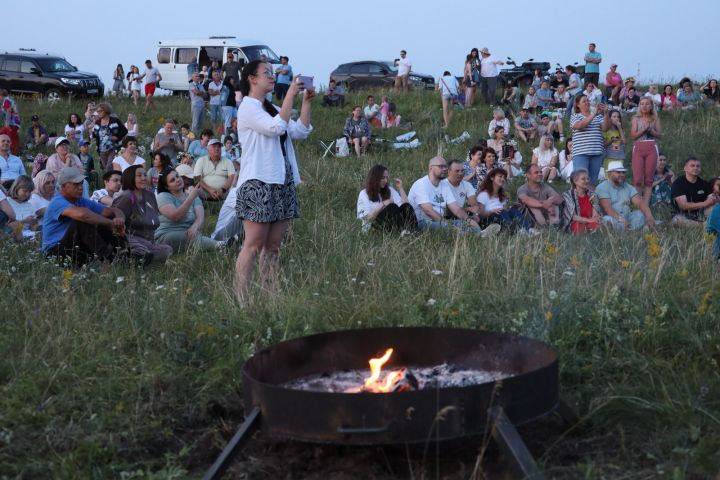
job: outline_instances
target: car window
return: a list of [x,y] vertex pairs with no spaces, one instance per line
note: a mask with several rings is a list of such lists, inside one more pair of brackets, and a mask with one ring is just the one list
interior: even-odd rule
[[349,72],[350,66],[347,64],[342,64],[344,65],[340,65],[336,70],[336,73],[341,74],[345,74]]
[[62,58],[42,58],[37,60],[40,67],[42,71],[47,72],[71,72],[76,71],[74,67]]
[[198,63],[201,67],[205,66],[210,67],[213,60],[217,60],[218,62],[222,62],[223,58],[222,57],[224,48],[215,46],[201,46],[198,59]]
[[198,48],[177,48],[175,54],[175,64],[189,64],[193,62],[194,59],[197,63],[198,52]]
[[3,63],[2,70],[6,71],[15,72],[19,72],[20,70],[20,61],[18,60],[12,59],[8,59]]
[[377,64],[369,64],[369,73],[374,74],[380,74],[384,73],[384,68],[381,66]]
[[350,72],[352,74],[365,74],[369,73],[369,68],[368,64],[364,63],[359,63],[361,64],[356,64],[352,65]]
[[250,46],[245,46],[241,48],[250,62],[260,57],[260,55],[265,55],[270,63],[280,63],[279,58],[275,52],[266,45],[254,45]]
[[23,73],[32,73],[31,70],[36,67],[34,63],[27,61],[22,61],[20,67],[20,72]]
[[165,48],[159,48],[157,56],[157,62],[160,64],[168,64],[170,63],[171,55],[171,48],[167,48],[163,47]]

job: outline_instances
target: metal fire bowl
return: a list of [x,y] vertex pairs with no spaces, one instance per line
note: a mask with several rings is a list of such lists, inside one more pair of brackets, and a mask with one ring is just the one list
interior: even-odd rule
[[[488,426],[489,407],[501,406],[509,419],[517,426],[552,411],[559,402],[558,353],[546,344],[529,338],[479,330],[424,327],[403,327],[338,331],[304,337],[280,343],[258,352],[242,366],[246,412],[256,406],[261,409],[260,428],[271,436],[311,442],[356,445],[379,445],[448,440],[483,434]],[[305,376],[342,370],[368,368],[368,359],[381,355],[389,347],[396,349],[385,368],[394,369],[403,366],[429,367],[445,363],[482,370],[505,372],[510,376],[500,381],[471,386],[392,393],[333,393],[292,390],[281,386],[285,382]]]

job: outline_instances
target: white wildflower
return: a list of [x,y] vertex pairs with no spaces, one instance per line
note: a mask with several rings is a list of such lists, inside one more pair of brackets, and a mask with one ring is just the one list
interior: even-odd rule
[[125,279],[124,276],[118,276],[116,279],[116,284],[118,284],[124,282]]
[[432,306],[436,304],[436,300],[433,298],[429,298],[427,301],[426,305],[428,306]]

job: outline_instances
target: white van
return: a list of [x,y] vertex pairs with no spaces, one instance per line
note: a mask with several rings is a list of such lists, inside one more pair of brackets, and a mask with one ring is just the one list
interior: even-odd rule
[[189,90],[188,66],[194,59],[202,70],[203,65],[209,68],[213,60],[217,60],[220,66],[225,62],[228,52],[232,53],[241,65],[258,58],[264,54],[270,63],[279,64],[279,58],[272,49],[258,41],[248,40],[241,40],[231,36],[212,36],[205,39],[171,40],[163,40],[158,42],[157,55],[157,67],[162,77],[159,87],[164,89],[171,90],[175,94],[180,94]]

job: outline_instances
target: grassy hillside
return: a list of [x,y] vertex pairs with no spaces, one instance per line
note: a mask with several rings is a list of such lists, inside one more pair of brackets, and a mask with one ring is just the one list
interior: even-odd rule
[[[0,478],[183,478],[201,475],[242,417],[241,365],[250,354],[266,345],[305,334],[345,328],[393,325],[432,325],[483,328],[530,336],[550,343],[560,351],[562,393],[582,417],[581,427],[565,433],[557,428],[528,443],[549,478],[712,478],[720,472],[720,328],[717,321],[720,298],[720,274],[711,254],[711,239],[698,229],[663,228],[653,232],[603,233],[577,238],[551,231],[531,239],[501,235],[487,240],[438,234],[402,238],[361,234],[354,205],[367,170],[380,162],[408,186],[426,172],[427,160],[442,148],[445,158],[464,158],[471,143],[444,145],[438,94],[421,92],[394,97],[404,121],[410,121],[424,145],[418,150],[396,151],[374,146],[368,157],[323,158],[319,140],[339,137],[348,110],[314,108],[312,137],[297,144],[304,184],[300,188],[301,218],[294,223],[281,256],[283,291],[241,310],[232,301],[233,256],[213,254],[178,255],[164,267],[142,270],[116,266],[72,272],[42,259],[35,245],[0,245],[0,353]],[[233,471],[241,478],[332,478],[350,455],[363,460],[347,478],[388,478],[408,475],[406,470],[389,472],[382,452],[287,449],[264,445],[241,459]],[[718,110],[662,115],[666,136],[661,143],[677,173],[682,159],[692,152],[703,160],[704,177],[720,174]],[[123,121],[128,111],[139,112],[143,139],[156,131],[167,116],[189,121],[189,102],[178,99],[158,98],[159,112],[143,116],[127,99],[112,102]],[[69,112],[84,113],[84,103],[51,104],[19,102],[24,119],[37,112],[51,130],[61,130]],[[491,114],[485,107],[460,113],[447,133],[453,137],[468,130],[473,140],[484,137]],[[443,478],[468,478],[476,457],[471,444],[470,453],[443,467]],[[434,469],[415,457],[404,461],[416,478],[435,478]],[[363,103],[365,93],[356,95],[347,104]],[[403,131],[393,130],[379,133],[389,139]],[[527,164],[531,148],[521,147]]]

